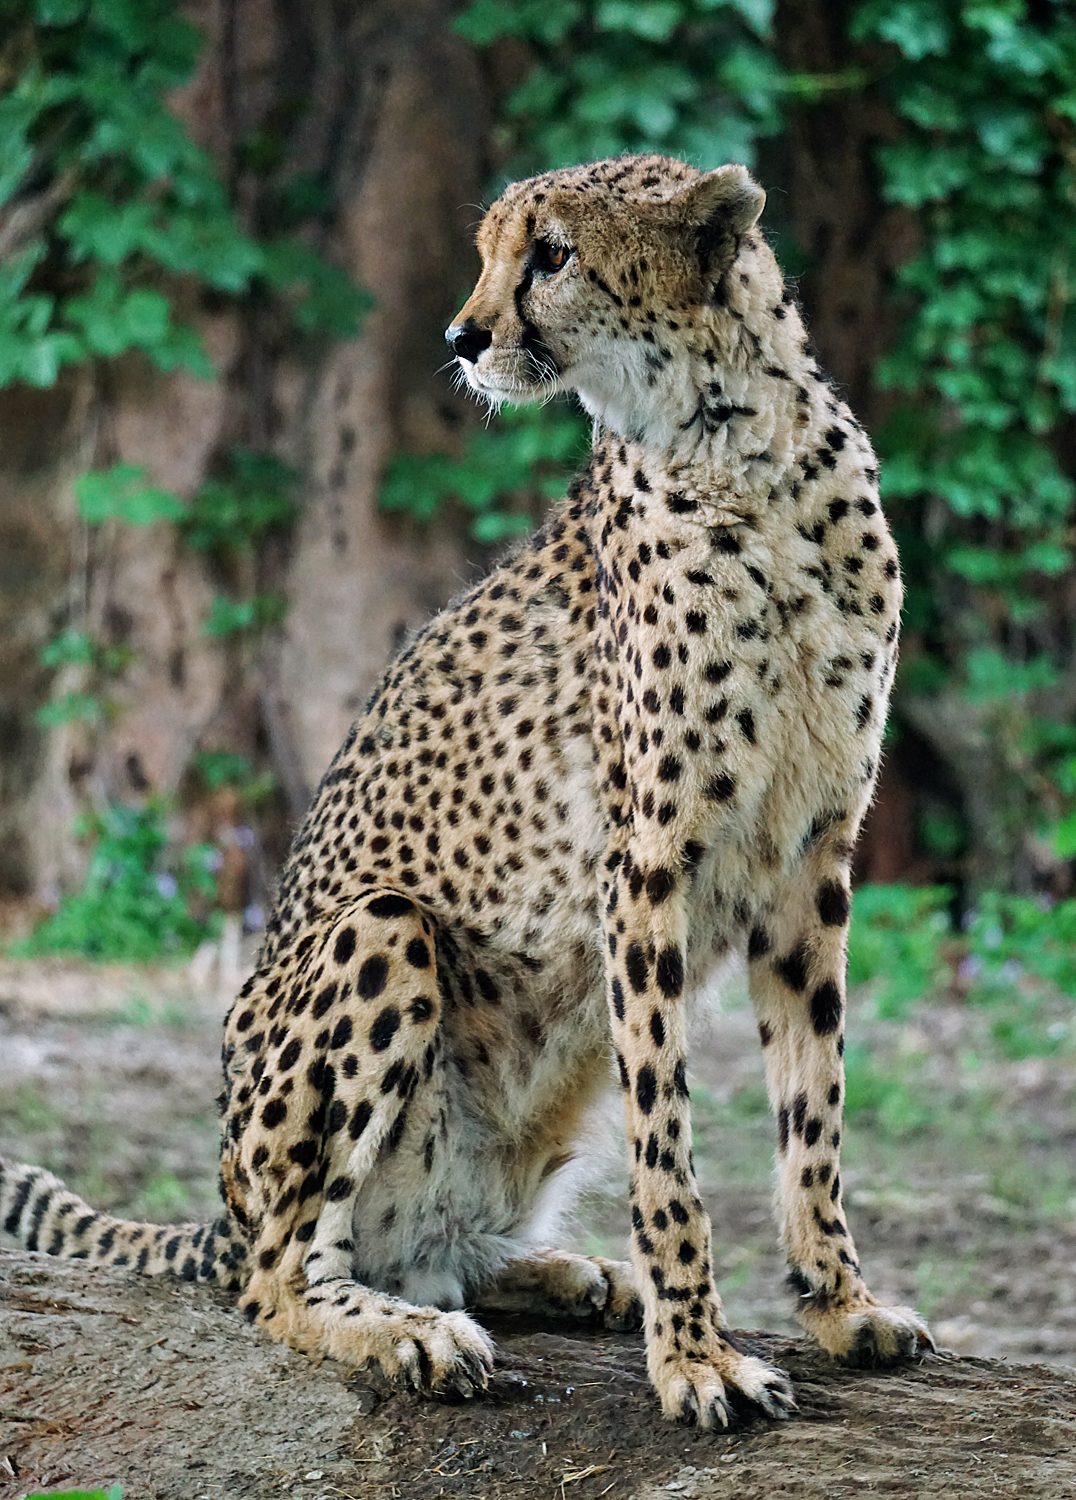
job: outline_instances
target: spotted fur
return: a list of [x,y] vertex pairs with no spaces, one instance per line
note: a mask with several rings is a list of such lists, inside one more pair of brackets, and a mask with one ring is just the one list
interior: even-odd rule
[[[651,1375],[666,1414],[713,1427],[744,1411],[784,1416],[794,1402],[784,1373],[742,1353],[728,1335],[712,1273],[710,1230],[692,1171],[684,1008],[726,954],[745,952],[777,1126],[778,1221],[802,1324],[835,1356],[884,1363],[930,1345],[914,1311],[880,1306],[865,1287],[842,1207],[839,1170],[849,859],[874,783],[897,646],[900,581],[868,440],[815,364],[797,308],[757,227],[764,195],[739,166],[704,174],[665,158],[641,156],[548,174],[510,187],[479,229],[483,275],[448,336],[468,384],[494,404],[573,389],[595,420],[593,455],[531,541],[417,635],[394,663],[327,773],[290,854],[258,966],[227,1019],[221,1183],[228,1216],[215,1231],[159,1231],[98,1217],[33,1168],[4,1167],[0,1203],[4,1226],[41,1250],[240,1282],[245,1315],[298,1348],[359,1364],[368,1359],[426,1389],[470,1394],[486,1384],[493,1348],[463,1307],[542,1308],[626,1328],[644,1317]],[[582,1118],[613,1076],[622,1087],[631,1167],[632,1267],[542,1250],[536,1221],[544,1198],[577,1148]]]

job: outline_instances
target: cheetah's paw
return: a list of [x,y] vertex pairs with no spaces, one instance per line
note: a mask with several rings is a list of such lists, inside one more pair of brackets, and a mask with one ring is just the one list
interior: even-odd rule
[[631,1264],[553,1250],[542,1250],[529,1257],[508,1262],[494,1282],[481,1289],[479,1304],[488,1310],[546,1315],[583,1320],[602,1319],[606,1327],[617,1332],[641,1327],[643,1311]]
[[426,1394],[467,1399],[486,1389],[494,1361],[494,1347],[489,1337],[479,1325],[463,1312],[425,1313],[420,1322],[412,1317],[405,1327],[386,1335],[384,1346],[375,1354],[385,1375],[395,1382]]
[[926,1321],[913,1309],[868,1304],[846,1308],[817,1309],[806,1306],[797,1312],[799,1322],[831,1355],[849,1365],[865,1367],[890,1365],[904,1359],[917,1357],[936,1349]]
[[723,1379],[714,1365],[700,1361],[670,1361],[654,1378],[665,1416],[683,1423],[710,1429],[723,1428],[760,1417],[783,1421],[797,1408],[790,1380],[785,1372],[757,1358],[739,1355],[734,1365],[727,1369]]
[[633,1267],[629,1262],[612,1261],[597,1257],[592,1261],[603,1273],[605,1285],[605,1299],[601,1309],[604,1326],[611,1331],[621,1332],[634,1331],[642,1327],[644,1314],[643,1304],[637,1288]]

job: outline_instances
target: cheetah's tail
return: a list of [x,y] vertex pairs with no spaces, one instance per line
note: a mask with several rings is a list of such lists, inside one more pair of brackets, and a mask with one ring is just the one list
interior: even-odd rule
[[54,1176],[41,1168],[8,1161],[0,1156],[0,1227],[28,1249],[68,1259],[84,1259],[96,1264],[131,1268],[145,1275],[170,1274],[185,1279],[212,1282],[229,1289],[240,1289],[247,1280],[247,1246],[225,1216],[208,1225],[163,1226],[122,1220],[95,1211]]

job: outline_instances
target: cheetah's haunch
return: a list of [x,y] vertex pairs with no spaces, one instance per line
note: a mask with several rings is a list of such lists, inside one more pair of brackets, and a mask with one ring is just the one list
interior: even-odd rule
[[[573,389],[595,420],[594,452],[564,501],[526,546],[420,632],[395,662],[327,773],[291,852],[257,969],[227,1019],[221,1180],[227,1215],[212,1228],[160,1230],[101,1217],[36,1168],[0,1167],[0,1219],[31,1248],[239,1285],[246,1316],[300,1349],[358,1364],[370,1359],[419,1388],[468,1396],[486,1384],[493,1346],[463,1307],[534,1308],[646,1329],[650,1373],[666,1414],[714,1427],[747,1410],[782,1417],[794,1403],[786,1376],[734,1347],[712,1279],[710,1228],[692,1176],[684,1006],[726,952],[744,949],[778,1128],[778,1220],[802,1323],[835,1356],[888,1362],[931,1345],[915,1312],[878,1306],[863,1282],[841,1204],[839,1169],[848,874],[854,838],[874,785],[896,650],[900,588],[896,554],[877,503],[877,472],[868,440],[818,370],[773,256],[755,227],[764,195],[740,166],[703,174],[665,157],[635,157],[552,173],[510,187],[479,228],[483,275],[447,337],[470,386],[494,404]],[[583,1113],[619,1075],[631,1156],[632,1266],[554,1253],[535,1243],[534,1216],[544,1185],[573,1154]]]

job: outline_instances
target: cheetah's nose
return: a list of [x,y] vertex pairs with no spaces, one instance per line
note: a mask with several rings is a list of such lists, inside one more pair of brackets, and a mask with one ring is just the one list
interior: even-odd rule
[[483,350],[489,347],[492,341],[491,331],[481,328],[473,319],[469,318],[461,325],[452,324],[446,331],[445,337],[454,354],[459,357],[470,362],[475,362]]

